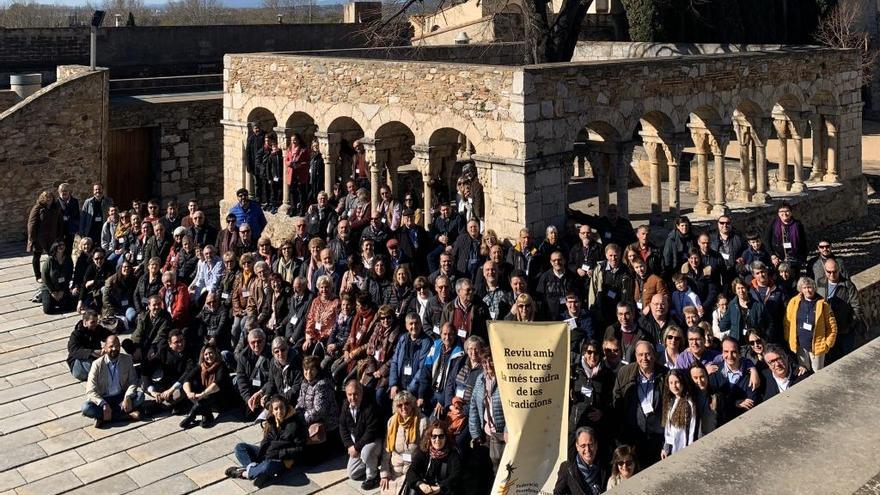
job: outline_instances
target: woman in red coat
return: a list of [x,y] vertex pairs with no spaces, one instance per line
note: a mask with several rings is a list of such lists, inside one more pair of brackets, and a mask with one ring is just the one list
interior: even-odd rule
[[304,142],[302,137],[299,133],[295,133],[292,138],[290,145],[285,154],[284,160],[286,175],[286,183],[290,193],[289,196],[292,207],[291,212],[295,211],[302,215],[308,205],[309,167],[311,153],[308,147]]

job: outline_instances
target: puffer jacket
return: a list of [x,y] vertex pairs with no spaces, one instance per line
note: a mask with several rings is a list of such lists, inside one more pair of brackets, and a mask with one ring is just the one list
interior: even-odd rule
[[[483,426],[485,410],[484,399],[487,393],[485,385],[484,371],[481,371],[476,380],[473,391],[472,398],[469,405],[469,422],[468,420],[469,431],[473,439],[481,438],[485,435]],[[506,432],[506,427],[500,395],[497,384],[497,377],[494,389],[488,392],[491,394],[490,400],[492,409],[492,414],[495,424],[495,428],[498,433]]]
[[301,410],[306,423],[310,425],[317,423],[322,423],[326,431],[330,432],[338,430],[339,411],[336,403],[332,381],[325,376],[311,382],[303,380],[300,389],[296,409]]

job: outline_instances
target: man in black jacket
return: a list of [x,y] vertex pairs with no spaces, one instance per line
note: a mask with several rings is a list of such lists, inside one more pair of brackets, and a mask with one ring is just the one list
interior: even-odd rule
[[843,357],[854,349],[856,332],[862,329],[862,314],[857,289],[851,281],[844,275],[841,263],[833,258],[828,258],[823,265],[824,276],[818,278],[816,292],[826,299],[831,308],[837,323],[837,338],[833,347],[826,355],[826,365]]
[[92,362],[104,354],[103,343],[107,337],[114,332],[98,324],[97,312],[87,309],[83,314],[81,321],[77,323],[68,341],[68,354],[67,363],[73,377],[80,381],[86,381]]
[[762,379],[762,403],[800,382],[804,379],[809,376],[810,372],[806,371],[800,374],[801,370],[792,369],[788,355],[781,347],[774,345],[767,345],[764,355],[764,361],[768,366],[761,371]]
[[347,450],[348,456],[347,473],[351,480],[362,481],[361,490],[375,490],[379,485],[378,463],[384,438],[384,428],[381,416],[375,405],[364,401],[363,387],[355,378],[347,382],[345,388],[346,402],[341,409],[339,424],[341,439]]
[[249,331],[247,338],[248,346],[242,353],[237,356],[237,364],[235,382],[241,397],[246,405],[245,412],[246,418],[254,418],[261,412],[263,393],[262,388],[269,378],[269,370],[270,358],[267,353],[265,343],[266,337],[264,332],[259,328],[255,328]]
[[284,336],[276,336],[272,342],[272,361],[269,367],[269,378],[262,388],[263,396],[266,400],[276,395],[281,395],[291,404],[296,404],[303,378],[302,361],[299,353],[292,352]]
[[659,460],[664,441],[664,428],[661,423],[662,409],[662,398],[666,373],[666,367],[656,361],[653,344],[642,340],[636,346],[636,361],[621,368],[618,374],[613,393],[614,405],[621,426],[620,430],[619,441],[636,447],[639,456],[640,466],[649,466]]
[[167,345],[160,349],[156,362],[156,372],[153,377],[145,377],[147,393],[153,396],[157,405],[171,407],[178,411],[188,411],[192,404],[187,400],[182,387],[186,377],[196,365],[194,357],[186,347],[186,340],[182,331],[174,328],[169,334]]

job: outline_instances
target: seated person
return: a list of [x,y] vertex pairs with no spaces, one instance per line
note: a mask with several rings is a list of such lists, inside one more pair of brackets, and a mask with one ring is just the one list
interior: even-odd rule
[[339,422],[341,440],[347,451],[348,456],[347,471],[349,478],[355,481],[362,481],[361,490],[373,490],[379,487],[380,481],[378,471],[378,463],[382,448],[382,438],[383,428],[381,415],[378,409],[372,402],[364,401],[364,387],[355,379],[350,379],[345,386],[346,401],[341,409]]
[[139,385],[139,379],[130,356],[120,353],[121,348],[118,336],[114,334],[107,337],[104,343],[105,354],[100,358],[94,361],[90,369],[86,386],[86,400],[81,409],[84,416],[95,419],[95,427],[99,428],[109,421],[125,418],[136,420],[140,419],[139,409],[144,400],[144,395]]
[[108,278],[102,293],[102,317],[107,318],[118,318],[122,323],[126,331],[131,328],[138,314],[133,303],[138,280],[134,275],[134,269],[132,263],[126,260],[121,263],[118,272]]
[[106,252],[100,248],[96,248],[92,254],[92,263],[85,269],[82,280],[82,286],[79,290],[79,302],[76,310],[92,309],[100,313],[102,300],[101,293],[107,279],[114,274],[115,265],[105,262]]
[[416,398],[411,392],[404,390],[393,396],[393,413],[387,424],[386,436],[380,468],[380,486],[383,494],[394,495],[400,492],[407,472],[418,449],[420,440],[423,436],[426,426],[426,419],[421,413],[416,403]]
[[[154,375],[150,378],[144,377],[146,392],[153,397],[158,405],[171,407],[176,411],[180,412],[189,409],[186,404],[181,404],[185,398],[183,384],[195,366],[194,360],[186,347],[186,340],[182,331],[174,328],[169,334],[166,345],[160,349],[155,363],[156,367]],[[180,405],[187,409],[181,409]]]
[[160,296],[153,296],[148,299],[147,310],[138,316],[137,325],[130,339],[126,339],[123,346],[128,354],[130,354],[135,363],[141,363],[141,376],[152,376],[154,362],[158,356],[158,351],[164,347],[169,333],[172,327],[170,315],[162,309]]
[[99,324],[97,313],[92,310],[87,310],[83,313],[81,321],[77,323],[68,341],[68,354],[67,363],[73,377],[80,381],[86,381],[93,361],[104,355],[103,343],[113,332]]
[[262,396],[261,400],[264,408],[268,399],[275,395],[282,395],[291,404],[295,405],[299,397],[303,379],[302,360],[298,353],[291,349],[285,337],[276,335],[271,344],[272,361],[269,367],[269,378],[261,390]]
[[422,322],[417,313],[413,312],[405,316],[405,326],[407,331],[398,338],[391,364],[389,375],[390,399],[396,397],[399,390],[406,390],[414,394],[419,393],[419,379],[422,374],[421,370],[433,345],[432,339],[422,331]]
[[329,375],[323,372],[320,366],[321,360],[318,356],[308,356],[303,358],[302,369],[303,378],[296,407],[297,412],[301,414],[308,428],[310,460],[316,456],[322,458],[331,453],[331,446],[337,446],[339,435],[339,411],[336,401],[333,383]]
[[270,361],[265,343],[266,339],[265,333],[259,328],[255,328],[249,331],[247,338],[248,345],[244,351],[236,357],[237,363],[235,382],[240,395],[245,404],[245,417],[251,419],[259,415],[262,409],[262,388],[269,378],[269,367]]
[[66,251],[66,247],[64,241],[59,241],[52,244],[47,256],[43,261],[41,267],[41,300],[44,314],[62,313],[72,310],[74,298],[70,289],[73,272],[73,264]]
[[184,394],[192,405],[189,414],[180,424],[181,428],[190,428],[195,426],[197,415],[202,415],[201,426],[207,428],[213,425],[215,420],[213,410],[222,410],[229,402],[232,394],[228,371],[217,348],[211,345],[206,345],[200,352],[198,365],[192,368],[184,380],[182,388]]
[[231,340],[231,320],[229,317],[229,310],[222,303],[221,294],[217,292],[208,292],[206,297],[204,306],[197,316],[195,323],[195,336],[200,341],[215,346],[223,353],[224,351],[231,356],[232,347]]
[[252,480],[259,489],[270,483],[285,470],[290,468],[301,460],[307,436],[307,431],[301,417],[281,395],[270,398],[269,405],[270,413],[266,421],[263,437],[259,445],[240,443],[235,446],[234,452],[240,467],[231,467],[226,470],[227,477]]
[[464,468],[458,450],[454,447],[455,443],[449,432],[445,420],[435,420],[425,431],[421,438],[419,447],[406,474],[405,484],[410,493],[425,494],[449,494],[460,493],[460,482]]

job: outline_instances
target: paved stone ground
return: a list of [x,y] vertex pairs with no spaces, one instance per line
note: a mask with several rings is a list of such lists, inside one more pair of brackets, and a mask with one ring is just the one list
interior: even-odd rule
[[[37,287],[32,277],[29,257],[24,254],[21,245],[0,245],[0,453],[0,495],[49,495],[61,493],[116,494],[240,494],[253,492],[255,488],[249,481],[224,479],[224,470],[235,463],[231,454],[234,444],[242,441],[256,443],[262,434],[258,427],[241,422],[227,414],[212,428],[181,431],[178,416],[164,416],[141,422],[114,425],[107,429],[94,429],[93,422],[79,414],[84,398],[84,385],[70,376],[66,363],[66,343],[77,318],[74,314],[46,317],[39,306],[28,301]],[[259,493],[315,493],[352,494],[361,493],[355,484],[345,481],[344,459],[340,458],[304,472],[295,469],[277,485],[265,488]]]

